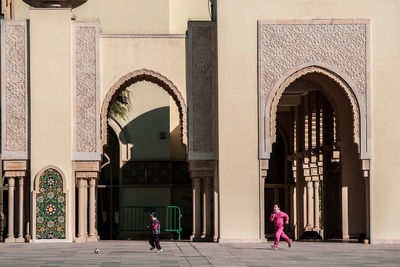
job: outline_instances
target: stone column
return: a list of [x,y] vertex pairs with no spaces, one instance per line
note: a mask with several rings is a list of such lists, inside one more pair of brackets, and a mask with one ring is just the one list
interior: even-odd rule
[[260,197],[260,205],[259,203],[260,209],[260,240],[265,241],[266,241],[265,232],[265,180],[266,176],[261,175],[260,179],[260,183],[259,187],[260,187],[259,191]]
[[87,180],[84,178],[78,178],[78,185],[77,183],[78,191],[78,236],[76,240],[76,242],[87,242]]
[[[0,230],[1,232],[4,231],[5,224],[4,220],[5,220],[3,201],[3,186],[2,188],[3,183],[3,179],[1,177],[0,180]],[[3,237],[1,235],[0,240],[0,242],[3,241]]]
[[200,186],[201,182],[200,178],[192,178],[192,185],[193,205],[193,231],[191,237],[191,241],[199,240],[200,236],[201,226],[201,222],[200,218],[201,214],[200,191]]
[[319,219],[320,215],[319,208],[320,210],[319,203],[319,181],[314,181],[314,231],[318,231],[320,230],[320,226],[319,228],[320,223]]
[[218,242],[219,238],[219,184],[217,172],[215,169],[213,182],[214,198],[214,236],[213,240],[214,242]]
[[370,195],[370,161],[368,160],[363,160],[362,163],[363,171],[363,175],[365,180],[365,184],[366,210],[366,238],[364,241],[364,243],[370,243]]
[[8,177],[8,235],[6,239],[5,240],[6,243],[11,243],[15,242],[14,231],[14,195],[15,181],[14,177]]
[[290,185],[290,195],[292,198],[292,208],[290,214],[290,229],[293,229],[294,237],[296,239],[298,239],[297,226],[297,196],[296,185]]
[[98,240],[96,228],[96,194],[95,196],[96,190],[96,177],[93,177],[89,179],[89,237],[87,241],[88,242],[97,242]]
[[345,239],[349,239],[348,226],[348,187],[346,186],[342,186],[342,238]]
[[312,230],[314,224],[313,223],[313,208],[314,210],[313,203],[313,187],[312,182],[313,181],[310,180],[306,181],[307,185],[307,221],[306,230]]
[[212,225],[211,224],[211,177],[205,177],[202,179],[203,191],[202,189],[203,205],[203,227],[202,238],[209,239],[211,238]]
[[20,242],[21,243],[25,242],[25,240],[23,236],[23,227],[24,217],[23,208],[23,204],[24,198],[23,200],[24,188],[24,177],[18,177],[18,181],[19,189],[18,187],[19,203],[19,207],[18,212],[19,210],[18,229],[18,236],[16,240],[16,242]]
[[259,198],[260,218],[260,240],[263,241],[268,241],[265,237],[265,219],[266,221],[265,214],[265,181],[267,174],[269,166],[269,161],[265,159],[261,160],[260,161],[260,170],[259,191]]

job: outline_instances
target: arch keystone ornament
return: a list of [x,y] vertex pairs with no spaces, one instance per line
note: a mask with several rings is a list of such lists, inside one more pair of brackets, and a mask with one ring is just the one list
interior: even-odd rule
[[352,105],[354,141],[358,146],[360,159],[370,159],[371,155],[370,104],[370,70],[369,47],[369,20],[339,20],[262,20],[258,22],[258,53],[259,75],[259,155],[260,159],[269,159],[272,148],[272,144],[275,140],[275,128],[276,108],[283,91],[296,79],[308,73],[317,72],[324,74],[338,83],[345,91]]

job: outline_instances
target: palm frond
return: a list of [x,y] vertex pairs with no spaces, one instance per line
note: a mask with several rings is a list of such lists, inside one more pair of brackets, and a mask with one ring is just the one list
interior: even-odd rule
[[129,93],[127,89],[124,89],[116,98],[111,104],[108,116],[116,118],[117,117],[124,118],[122,119],[127,119],[128,113],[129,112],[131,108],[131,104],[129,96]]

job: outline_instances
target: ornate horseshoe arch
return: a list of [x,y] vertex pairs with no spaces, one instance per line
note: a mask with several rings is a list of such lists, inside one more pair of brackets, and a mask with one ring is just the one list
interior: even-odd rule
[[266,110],[265,118],[268,118],[269,125],[266,125],[266,138],[270,140],[270,147],[276,140],[276,114],[279,102],[280,99],[283,93],[289,85],[301,77],[307,74],[312,73],[320,73],[326,76],[336,82],[344,91],[346,95],[350,102],[352,111],[353,121],[353,139],[356,144],[360,147],[360,114],[365,113],[365,110],[359,111],[363,108],[358,105],[357,97],[354,93],[350,86],[337,75],[333,73],[328,70],[318,66],[310,66],[296,71],[290,75],[281,84],[276,86],[274,91],[272,100],[266,103],[265,112]]
[[277,106],[284,90],[297,79],[309,73],[321,73],[336,82],[345,92],[351,104],[353,113],[353,132],[354,142],[359,146],[360,159],[371,159],[370,142],[370,91],[369,60],[369,20],[288,20],[274,21],[258,21],[259,102],[259,159],[269,159],[273,142],[275,142]]
[[165,90],[171,95],[178,107],[180,116],[181,132],[181,140],[184,145],[187,146],[187,110],[185,102],[181,94],[175,85],[168,79],[162,75],[154,71],[145,69],[141,69],[127,74],[119,79],[111,88],[104,99],[101,111],[101,127],[102,147],[106,146],[107,138],[107,118],[111,102],[115,99],[122,90],[131,85],[137,82],[142,81],[148,81],[157,84]]

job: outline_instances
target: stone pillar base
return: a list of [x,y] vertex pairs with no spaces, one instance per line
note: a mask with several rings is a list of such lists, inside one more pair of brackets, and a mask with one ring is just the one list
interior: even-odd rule
[[15,239],[15,243],[25,243],[26,239],[25,241],[25,238],[21,237],[19,237]]
[[86,236],[80,236],[76,238],[75,242],[78,243],[86,243],[88,239]]
[[193,233],[190,237],[190,241],[194,242],[201,241],[202,241],[201,237],[196,235],[193,235]]
[[13,237],[8,237],[5,239],[5,243],[15,243],[16,241],[14,240],[17,240]]
[[97,236],[89,236],[91,237],[87,238],[87,242],[90,243],[98,242],[99,240]]
[[313,226],[306,226],[305,231],[314,231]]
[[214,239],[213,236],[209,235],[204,235],[204,233],[201,237],[201,240],[207,242],[213,242]]

